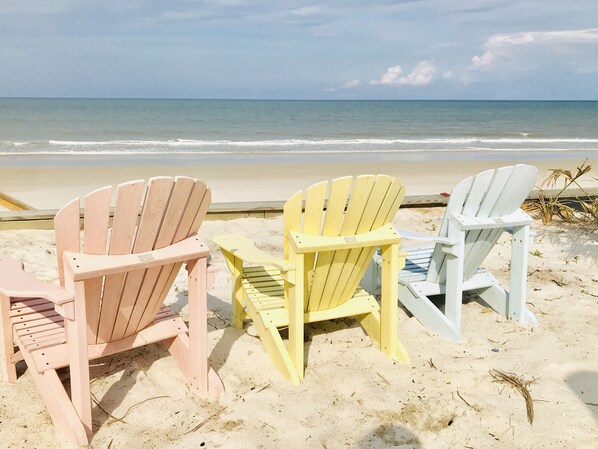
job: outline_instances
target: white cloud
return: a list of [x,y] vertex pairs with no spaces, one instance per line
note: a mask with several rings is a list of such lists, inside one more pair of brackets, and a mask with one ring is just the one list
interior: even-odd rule
[[344,83],[341,87],[343,89],[348,89],[357,87],[361,85],[361,84],[360,80],[354,79]]
[[370,85],[383,85],[396,86],[405,85],[422,86],[430,84],[433,80],[437,72],[435,65],[432,61],[422,60],[407,76],[401,76],[402,72],[402,69],[400,65],[389,67],[386,72],[381,76],[380,80],[374,80],[370,81]]
[[[555,49],[564,46],[578,46],[582,44],[598,45],[598,28],[592,29],[543,32],[524,32],[509,34],[500,34],[491,36],[483,46],[485,50],[483,54],[474,56],[470,68],[476,70],[489,70],[494,68],[502,61],[509,59],[514,59],[523,54],[527,57],[527,51],[537,51],[537,46],[542,46]],[[543,48],[543,53],[547,50]]]
[[399,85],[399,76],[402,72],[400,65],[396,65],[388,68],[386,73],[382,75],[381,80],[374,80],[370,81],[370,85]]
[[485,53],[480,56],[474,56],[472,59],[472,68],[476,68],[478,69],[480,68],[489,66],[494,61],[495,57],[495,52],[490,51],[486,51]]

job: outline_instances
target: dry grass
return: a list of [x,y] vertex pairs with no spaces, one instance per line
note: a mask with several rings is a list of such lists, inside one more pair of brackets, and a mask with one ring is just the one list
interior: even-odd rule
[[[551,223],[556,216],[564,222],[584,225],[598,228],[598,198],[592,198],[579,182],[588,177],[588,173],[592,170],[592,166],[587,163],[587,159],[574,171],[559,169],[551,169],[549,175],[541,184],[539,199],[528,202],[528,207],[539,212],[544,224]],[[550,194],[544,190],[545,187],[554,188],[558,186],[562,186],[556,193]],[[580,189],[581,193],[572,197],[568,191],[572,188]],[[598,180],[595,176],[591,178]]]
[[508,373],[494,369],[490,370],[490,374],[495,380],[493,381],[500,383],[510,385],[518,391],[524,398],[526,403],[527,417],[530,424],[533,424],[534,417],[533,400],[527,387],[534,381],[527,381],[520,378],[516,375],[512,373]]

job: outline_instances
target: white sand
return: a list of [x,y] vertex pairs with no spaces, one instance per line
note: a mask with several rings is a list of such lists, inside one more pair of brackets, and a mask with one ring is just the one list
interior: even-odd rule
[[[412,366],[397,364],[381,354],[352,318],[308,326],[306,382],[296,387],[285,382],[270,363],[259,340],[230,326],[230,279],[221,254],[212,246],[215,265],[221,269],[209,297],[211,362],[224,381],[226,392],[217,402],[191,396],[172,357],[158,344],[94,362],[91,370],[93,394],[110,417],[96,405],[93,409],[94,430],[92,448],[388,448],[598,448],[598,243],[598,234],[569,227],[535,224],[536,237],[529,260],[528,298],[540,324],[532,329],[510,322],[474,300],[464,305],[462,342],[455,344],[426,331],[416,319],[399,310],[399,336],[411,355]],[[28,372],[23,365],[16,385],[0,384],[0,447],[58,448],[71,447],[54,429]],[[57,277],[52,231],[0,231],[0,253],[23,260],[28,271],[54,283]],[[280,255],[282,219],[241,219],[225,222],[205,222],[200,232],[211,246],[211,237],[221,232],[239,232],[255,239],[260,247]],[[529,388],[534,401],[535,420],[532,426],[527,421],[524,399],[511,387],[493,382],[489,369],[503,370],[533,381]],[[442,209],[402,209],[397,216],[398,227],[433,232]],[[503,237],[485,264],[500,280],[508,280],[509,239]],[[168,299],[174,307],[186,313],[185,281],[182,273]]]

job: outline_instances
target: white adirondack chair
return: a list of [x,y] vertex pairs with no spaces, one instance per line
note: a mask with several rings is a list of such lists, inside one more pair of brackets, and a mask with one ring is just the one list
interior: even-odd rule
[[[401,231],[400,235],[405,240],[422,240],[422,245],[404,248],[407,253],[406,267],[399,274],[399,301],[427,328],[450,339],[459,340],[461,331],[462,291],[476,291],[477,295],[497,312],[515,321],[530,325],[538,323],[536,317],[526,306],[527,256],[530,236],[529,229],[532,219],[519,208],[535,184],[537,169],[532,166],[519,164],[482,172],[461,182],[453,190],[437,237]],[[511,276],[509,292],[505,290],[493,275],[482,268],[482,264],[501,235],[505,231],[512,232]],[[380,257],[372,264],[365,288],[371,290],[376,288],[380,270]],[[445,295],[444,312],[431,301],[430,296]]]

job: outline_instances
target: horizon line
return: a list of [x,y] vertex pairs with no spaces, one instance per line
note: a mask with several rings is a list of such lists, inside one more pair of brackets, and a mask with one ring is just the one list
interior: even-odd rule
[[306,101],[320,102],[379,101],[386,101],[391,102],[395,101],[414,102],[441,102],[445,101],[458,102],[559,102],[598,102],[598,99],[465,99],[461,98],[449,99],[394,99],[374,98],[370,99],[358,98],[353,99],[299,98],[229,98],[205,97],[201,98],[197,97],[108,97],[96,97],[74,96],[70,97],[56,96],[0,96],[0,100],[62,100],[163,100],[167,101],[171,100],[188,101]]

